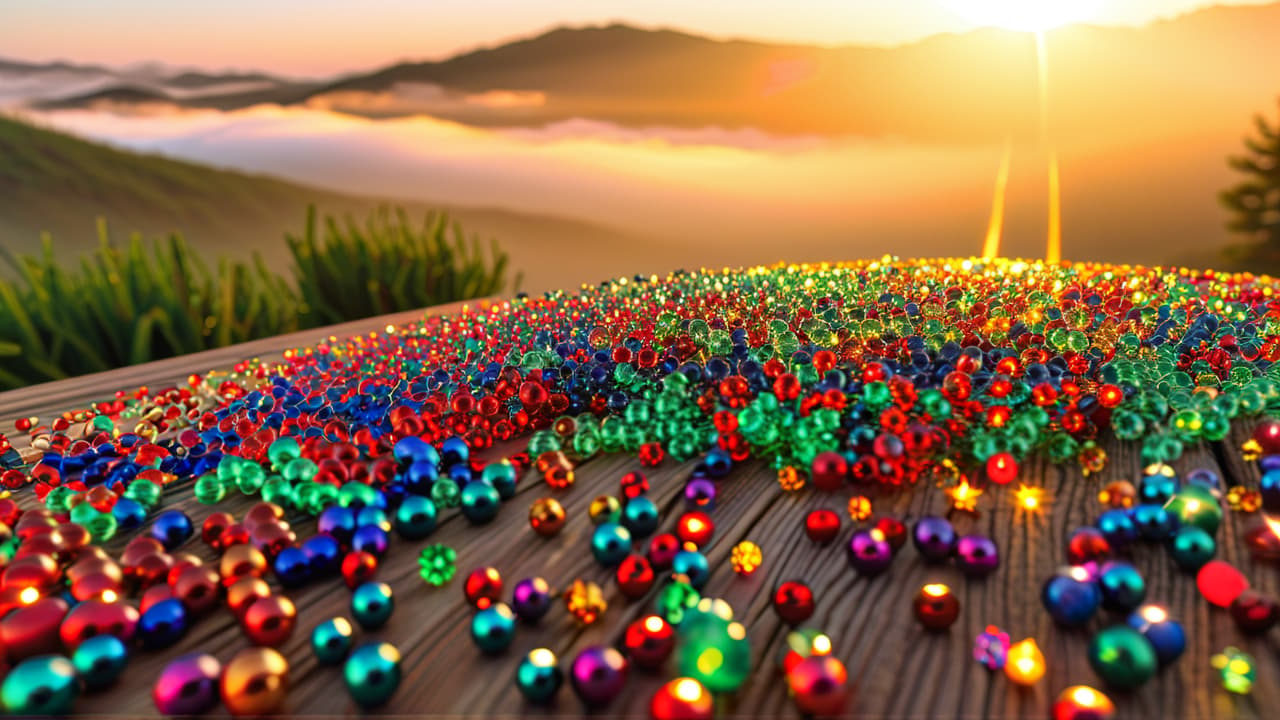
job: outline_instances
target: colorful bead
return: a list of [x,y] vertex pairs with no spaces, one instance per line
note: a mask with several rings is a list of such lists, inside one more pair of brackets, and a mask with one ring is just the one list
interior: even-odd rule
[[711,720],[714,716],[714,700],[710,693],[697,679],[685,677],[671,680],[656,691],[650,701],[650,717],[656,720]]
[[653,501],[646,497],[639,497],[628,500],[622,511],[622,524],[632,534],[633,538],[642,539],[650,536],[658,529],[660,518],[658,509]]
[[429,498],[415,495],[407,496],[396,510],[394,524],[395,530],[404,538],[408,540],[417,540],[429,536],[435,529],[437,525],[437,510],[435,505]]
[[1092,618],[1102,603],[1103,596],[1096,582],[1084,568],[1077,566],[1056,574],[1048,579],[1042,587],[1041,600],[1043,605],[1053,619],[1060,625],[1071,627],[1085,624]]
[[570,614],[581,624],[588,625],[595,623],[607,609],[607,604],[602,589],[597,584],[576,579],[565,592],[563,596],[566,608]]
[[1230,606],[1249,586],[1249,582],[1241,572],[1226,562],[1214,560],[1203,565],[1197,574],[1196,585],[1203,597],[1213,605],[1225,608]]
[[810,540],[820,545],[827,545],[834,541],[840,530],[840,518],[838,514],[828,509],[816,509],[807,514],[805,527],[806,533]]
[[1127,619],[1127,624],[1143,635],[1151,644],[1155,652],[1158,663],[1162,666],[1170,664],[1182,654],[1186,646],[1186,636],[1181,624],[1170,618],[1165,608],[1154,605],[1144,605],[1133,612]]
[[552,600],[551,588],[543,578],[534,577],[521,580],[513,588],[512,610],[521,620],[531,623],[535,623],[545,616],[551,606]]
[[222,667],[212,655],[201,653],[193,653],[178,657],[169,663],[160,674],[152,690],[152,698],[158,712],[164,715],[177,716],[188,716],[203,713],[217,704],[219,696],[218,685]]
[[365,630],[375,630],[381,628],[390,620],[395,608],[395,600],[391,587],[385,583],[377,582],[367,582],[356,588],[352,594],[350,602],[350,610],[355,621]]
[[1138,631],[1128,625],[1117,625],[1099,631],[1089,644],[1088,657],[1091,666],[1097,675],[1110,686],[1122,689],[1134,688],[1144,683],[1154,676],[1158,665],[1156,652],[1151,642]]
[[516,683],[521,694],[532,703],[543,704],[551,702],[563,684],[564,674],[560,668],[555,654],[547,648],[538,648],[528,653],[521,661],[517,668]]
[[606,567],[614,567],[624,560],[630,552],[632,539],[629,531],[619,523],[607,522],[598,526],[593,533],[591,543],[591,551],[597,562]]
[[1280,622],[1280,607],[1275,600],[1255,590],[1247,589],[1239,594],[1232,602],[1229,608],[1230,615],[1237,625],[1243,632],[1250,634],[1263,634]]
[[813,655],[802,660],[787,673],[787,682],[796,705],[802,713],[820,716],[840,715],[847,705],[848,692],[847,687],[848,676],[844,665],[837,659],[829,655]]
[[591,646],[582,650],[573,660],[570,673],[571,683],[576,694],[583,703],[590,708],[602,707],[612,702],[621,692],[626,683],[629,667],[625,658],[616,649],[597,646]]
[[759,568],[763,559],[762,551],[755,543],[748,541],[743,541],[734,546],[731,552],[731,563],[735,573],[744,577],[749,576]]
[[1254,658],[1234,647],[1228,647],[1222,653],[1216,654],[1211,658],[1211,664],[1219,673],[1222,686],[1229,692],[1236,694],[1245,695],[1250,693],[1256,680],[1256,670]]
[[801,581],[784,581],[776,590],[773,597],[773,607],[782,620],[793,626],[802,623],[812,616],[815,610],[815,600],[811,589]]
[[926,516],[919,519],[912,530],[912,541],[916,549],[926,561],[936,563],[950,559],[954,553],[959,539],[951,523],[944,518],[933,516]]
[[847,549],[847,556],[850,566],[861,575],[872,576],[880,574],[888,568],[893,559],[893,551],[883,533],[877,529],[856,531],[853,535]]
[[974,658],[990,671],[1002,670],[1006,665],[1011,644],[1009,635],[995,626],[987,626],[984,631],[976,637],[973,652]]
[[296,607],[290,599],[282,595],[272,595],[256,600],[248,606],[241,620],[241,627],[253,645],[275,647],[281,645],[291,636],[296,623]]
[[70,712],[79,693],[76,670],[71,661],[61,655],[41,655],[26,658],[8,671],[0,685],[0,703],[7,714],[22,716],[47,715],[63,715]]
[[629,555],[618,565],[615,575],[623,595],[630,599],[638,599],[647,593],[653,586],[656,576],[649,561],[644,556],[633,553]]
[[1051,714],[1053,720],[1108,720],[1114,716],[1116,708],[1113,703],[1106,695],[1091,687],[1079,685],[1066,688],[1057,697],[1052,707]]
[[1126,562],[1113,561],[1103,564],[1098,571],[1097,583],[1101,593],[1103,607],[1112,611],[1131,612],[1144,602],[1146,591],[1145,581],[1137,568]]
[[647,669],[656,669],[663,665],[673,652],[676,644],[675,631],[671,624],[658,615],[648,615],[637,620],[628,625],[622,640],[622,648],[628,658],[639,667]]
[[958,539],[956,547],[956,564],[965,575],[977,578],[984,577],[994,572],[999,567],[999,554],[998,549],[994,541],[987,537],[979,535],[967,535]]
[[401,656],[397,648],[389,643],[380,642],[365,644],[355,649],[347,658],[343,667],[343,675],[346,686],[354,701],[363,708],[372,708],[385,704],[393,696],[401,681]]
[[83,641],[73,653],[71,658],[76,674],[87,690],[91,692],[104,689],[114,684],[126,667],[128,660],[128,650],[124,642],[114,635],[100,635]]
[[502,597],[503,585],[501,577],[497,569],[490,567],[482,567],[472,571],[468,576],[464,584],[464,593],[469,605],[478,609],[485,609]]
[[516,616],[505,603],[494,603],[475,613],[471,625],[471,636],[476,645],[486,654],[497,654],[506,650],[514,639]]
[[961,604],[947,585],[936,583],[924,585],[917,594],[913,603],[913,612],[918,622],[927,629],[933,631],[945,631],[958,619]]
[[1043,655],[1034,639],[1029,638],[1009,646],[1003,668],[1006,676],[1014,683],[1025,686],[1033,685],[1043,677],[1046,671],[1045,662]]
[[451,580],[456,573],[456,551],[444,544],[436,544],[425,547],[421,552],[419,558],[419,575],[427,583],[436,587],[442,586]]
[[234,655],[223,668],[220,683],[221,696],[224,704],[233,715],[262,715],[278,712],[284,705],[287,698],[289,665],[283,655],[270,648],[245,648]]
[[341,663],[347,656],[353,644],[353,628],[350,622],[344,617],[336,617],[319,623],[313,630],[311,636],[311,647],[319,663],[327,665],[335,665]]

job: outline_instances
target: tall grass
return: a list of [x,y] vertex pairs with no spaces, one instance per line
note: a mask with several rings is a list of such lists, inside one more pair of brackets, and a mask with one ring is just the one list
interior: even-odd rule
[[286,236],[295,261],[291,280],[269,269],[255,252],[250,262],[220,258],[212,265],[176,234],[148,243],[136,234],[123,244],[114,242],[104,222],[98,222],[99,248],[68,267],[56,261],[52,239],[45,235],[40,254],[18,256],[0,247],[10,278],[0,275],[0,389],[11,389],[350,320],[497,293],[506,287],[508,258],[494,243],[487,255],[442,215],[431,213],[420,226],[412,224],[404,211],[378,210],[361,225],[352,219],[323,218],[324,238],[317,237],[315,208],[309,210],[303,236]]

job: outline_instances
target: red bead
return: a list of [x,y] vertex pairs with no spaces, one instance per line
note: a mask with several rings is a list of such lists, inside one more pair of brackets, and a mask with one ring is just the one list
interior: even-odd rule
[[929,584],[924,586],[916,596],[913,605],[913,612],[916,618],[926,629],[934,631],[942,631],[948,629],[958,618],[960,611],[959,601],[948,586],[940,584]]
[[649,491],[650,485],[647,477],[642,473],[637,471],[625,474],[621,479],[620,483],[622,492],[626,499],[633,499],[642,495]]
[[817,454],[812,463],[812,478],[814,486],[819,490],[826,492],[833,492],[840,489],[847,479],[849,472],[848,462],[842,454],[832,451],[828,451]]
[[212,544],[213,549],[220,552],[225,552],[230,548],[237,545],[242,545],[250,543],[251,537],[249,530],[239,523],[232,523],[225,527]]
[[268,502],[259,502],[249,509],[240,523],[251,533],[258,526],[265,523],[275,523],[284,519],[284,509],[275,504]]
[[706,513],[699,511],[691,511],[684,514],[678,521],[676,534],[682,542],[690,542],[699,547],[705,547],[710,541],[714,533],[715,526],[711,519]]
[[650,700],[650,717],[654,720],[713,720],[715,713],[715,705],[713,695],[697,679],[682,677],[670,681],[657,690]]
[[173,596],[180,600],[189,613],[197,615],[202,614],[214,608],[220,601],[220,587],[218,574],[211,568],[199,566],[188,566],[180,571],[171,585]]
[[660,443],[653,442],[643,444],[639,450],[638,456],[642,464],[650,467],[658,465],[665,459],[666,455],[665,451]]
[[201,533],[201,537],[204,543],[208,545],[213,546],[224,530],[235,522],[234,518],[231,514],[224,512],[216,512],[209,515],[202,525]]
[[648,551],[648,558],[653,569],[660,571],[668,570],[671,566],[675,556],[681,549],[679,539],[670,533],[663,533],[655,536],[650,540]]
[[343,577],[347,586],[352,589],[372,579],[377,571],[378,561],[372,554],[362,551],[354,551],[349,553],[344,557],[341,568]]
[[833,542],[839,534],[841,522],[840,516],[836,512],[825,508],[812,510],[806,517],[805,526],[807,536],[814,542],[823,545]]
[[673,628],[663,617],[656,615],[648,615],[629,624],[623,636],[623,649],[628,658],[639,667],[647,669],[656,669],[663,665],[672,653],[676,643],[676,636]]
[[839,660],[829,655],[811,655],[800,662],[787,674],[787,681],[797,707],[806,715],[831,716],[843,714],[848,699],[847,678],[847,670]]
[[120,558],[121,565],[126,568],[137,563],[142,558],[150,555],[164,552],[164,547],[160,542],[148,536],[139,536],[130,541],[126,546]]
[[296,535],[284,521],[271,522],[263,521],[249,531],[252,544],[260,550],[269,558],[273,558],[285,548],[295,544],[297,539]]
[[32,554],[12,561],[4,570],[3,574],[0,578],[0,587],[9,588],[19,588],[34,587],[42,590],[51,587],[57,583],[60,575],[58,563],[50,555]]
[[1229,607],[1249,586],[1249,582],[1241,572],[1225,561],[1213,560],[1204,565],[1197,574],[1196,584],[1198,589],[1208,602],[1219,607]]
[[99,635],[113,635],[128,645],[133,637],[140,614],[137,610],[122,600],[108,601],[94,598],[81,602],[69,611],[60,624],[60,639],[67,650],[72,651],[87,639]]
[[173,592],[171,587],[166,584],[155,584],[145,590],[142,594],[139,601],[139,613],[145,613],[154,605],[162,601],[173,597]]
[[467,601],[474,607],[481,610],[486,609],[501,598],[503,586],[501,576],[495,568],[489,567],[483,567],[472,571],[467,578],[464,585],[464,590]]
[[6,651],[9,663],[16,663],[30,656],[61,652],[60,625],[68,610],[68,604],[59,597],[45,597],[11,611],[0,620],[0,647]]
[[1091,527],[1082,527],[1073,532],[1070,537],[1067,549],[1067,560],[1072,565],[1082,565],[1088,562],[1095,562],[1103,560],[1111,556],[1112,550],[1110,543],[1099,529]]
[[126,569],[129,575],[134,581],[139,589],[145,589],[157,583],[167,584],[168,571],[173,567],[173,558],[166,553],[156,553],[142,558],[134,565]]
[[250,640],[254,645],[275,647],[283,643],[292,634],[296,621],[296,609],[292,601],[281,595],[271,595],[264,598],[259,598],[249,605],[242,618],[242,627]]
[[998,484],[1008,484],[1016,478],[1018,473],[1018,465],[1012,454],[1005,452],[991,455],[986,462],[987,475],[990,480]]
[[621,591],[628,599],[638,599],[647,593],[653,586],[655,579],[655,574],[650,563],[644,556],[637,554],[631,554],[620,563],[616,571],[616,577]]
[[1274,627],[1280,619],[1280,607],[1273,598],[1268,597],[1257,591],[1249,589],[1240,593],[1231,604],[1229,610],[1233,619],[1242,631],[1252,634],[1262,634]]
[[803,583],[798,581],[788,581],[781,584],[776,591],[773,598],[773,605],[775,610],[784,621],[792,625],[798,625],[812,616],[815,610],[815,601],[811,589]]
[[1253,439],[1258,443],[1263,455],[1269,455],[1280,454],[1280,420],[1272,419],[1266,419],[1256,424],[1253,434]]
[[907,530],[905,524],[896,518],[886,517],[882,517],[875,523],[874,528],[879,529],[895,553],[905,545],[907,537]]
[[230,585],[242,577],[248,576],[259,577],[263,576],[267,570],[267,561],[262,552],[252,545],[238,544],[227,549],[220,559],[219,564],[219,572],[223,586]]

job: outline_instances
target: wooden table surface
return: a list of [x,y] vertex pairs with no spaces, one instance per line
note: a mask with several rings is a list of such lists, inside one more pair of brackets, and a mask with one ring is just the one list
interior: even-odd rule
[[[868,580],[849,568],[843,549],[853,529],[844,508],[853,491],[782,493],[771,470],[757,462],[744,463],[720,483],[713,518],[718,527],[707,553],[713,573],[702,595],[726,599],[749,631],[754,673],[736,695],[719,699],[721,716],[797,717],[776,660],[788,628],[770,608],[771,591],[782,581],[800,578],[817,596],[817,612],[804,626],[824,629],[850,674],[849,716],[867,718],[1046,718],[1056,693],[1074,684],[1102,685],[1085,660],[1092,632],[1122,619],[1102,612],[1083,630],[1056,628],[1038,600],[1042,582],[1065,561],[1065,541],[1072,529],[1092,522],[1100,512],[1096,491],[1110,479],[1138,480],[1142,465],[1135,445],[1112,443],[1107,471],[1087,479],[1077,470],[1033,460],[1024,469],[1024,481],[1044,486],[1052,497],[1043,514],[1027,515],[1014,509],[1010,486],[988,490],[979,500],[980,516],[955,517],[958,531],[989,534],[1002,552],[1000,570],[984,580],[967,580],[951,565],[926,565],[908,542],[885,574]],[[517,494],[488,526],[473,527],[455,511],[444,511],[438,530],[426,540],[407,542],[395,536],[376,576],[393,587],[397,609],[387,626],[373,633],[357,629],[357,641],[386,640],[401,649],[404,679],[392,701],[375,714],[407,716],[583,715],[567,683],[550,709],[525,705],[512,682],[518,660],[531,648],[551,647],[566,670],[576,651],[593,644],[618,644],[626,623],[653,610],[653,595],[629,602],[591,555],[588,504],[600,494],[618,494],[621,475],[642,467],[635,458],[603,455],[581,464],[573,489],[556,493],[570,516],[560,535],[544,540],[527,526],[527,508],[537,498],[554,493],[532,473],[521,478]],[[1275,631],[1261,637],[1244,637],[1225,611],[1211,607],[1197,593],[1194,577],[1180,572],[1161,546],[1137,545],[1130,554],[1148,582],[1148,601],[1165,604],[1187,630],[1188,648],[1182,658],[1136,692],[1110,692],[1122,718],[1275,718],[1280,711],[1280,649]],[[410,312],[0,394],[0,417],[45,416],[146,384],[156,387],[248,357],[269,355],[328,336],[366,332],[422,316]],[[558,590],[578,578],[602,584],[610,607],[599,623],[582,629],[557,605],[538,626],[521,625],[510,650],[498,657],[483,656],[468,637],[471,612],[461,589],[466,573],[487,564],[500,570],[508,591],[522,577],[543,576]],[[310,629],[330,616],[349,615],[349,591],[337,577],[286,592],[298,605],[298,629],[280,649],[289,660],[291,690],[286,710],[289,715],[327,716],[359,714],[343,686],[340,668],[318,665],[309,648]],[[117,687],[79,699],[77,712],[102,716],[155,716],[150,687],[167,661],[185,652],[210,652],[224,662],[249,643],[227,610],[218,609],[195,624],[179,644],[162,652],[136,653]],[[1017,640],[1034,636],[1046,656],[1048,675],[1031,689],[1020,688],[972,660],[974,636],[993,623]],[[1239,538],[1261,518],[1228,512],[1218,534],[1219,558],[1234,563],[1261,590],[1280,595],[1277,566],[1251,559]],[[1249,428],[1239,426],[1227,442],[1191,448],[1175,467],[1181,474],[1203,466],[1256,487],[1258,472],[1237,451]],[[946,582],[962,602],[961,619],[945,634],[925,633],[911,616],[911,600],[923,583]],[[925,514],[946,514],[947,500],[936,487],[922,486],[890,493],[867,490],[876,512],[908,522]],[[663,511],[662,531],[672,530],[682,505],[682,487],[695,463],[667,462],[645,470],[652,484],[651,497]],[[1254,655],[1258,676],[1252,696],[1234,696],[1222,689],[1208,658],[1231,644]],[[633,667],[623,696],[595,716],[647,717],[649,697],[672,673],[652,674]],[[428,586],[418,576],[417,551],[430,543],[446,543],[458,550],[458,576],[442,589]],[[163,507],[185,510],[197,526],[214,510],[242,513],[256,500],[235,494],[215,508],[196,503],[188,481],[165,495]],[[817,547],[802,533],[805,513],[820,506],[835,509],[845,521],[839,542]],[[732,545],[747,538],[762,546],[765,564],[748,579],[735,576],[727,562]],[[315,532],[314,519],[294,514],[288,517],[301,541]],[[211,562],[214,554],[195,537],[180,548]],[[121,536],[108,545],[117,554],[129,538]]]

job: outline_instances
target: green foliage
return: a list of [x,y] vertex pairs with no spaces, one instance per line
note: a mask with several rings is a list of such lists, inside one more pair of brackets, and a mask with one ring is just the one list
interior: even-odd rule
[[125,244],[114,244],[104,223],[99,222],[99,248],[66,268],[55,260],[52,241],[45,235],[41,254],[19,256],[0,247],[0,256],[11,272],[0,274],[0,389],[9,389],[229,345],[293,331],[495,293],[505,287],[507,256],[494,245],[487,259],[474,238],[467,244],[461,229],[452,225],[452,243],[446,239],[450,227],[443,216],[431,214],[417,231],[402,211],[379,210],[361,227],[352,220],[324,219],[325,240],[315,239],[316,213],[310,210],[303,238],[287,237],[295,259],[293,283],[268,269],[257,252],[250,263],[219,258],[214,269],[177,234],[147,244],[137,233]]
[[1229,166],[1244,175],[1244,179],[1220,194],[1220,201],[1232,215],[1227,228],[1246,237],[1252,242],[1228,249],[1228,259],[1248,270],[1272,272],[1280,269],[1280,123],[1274,126],[1270,125],[1264,116],[1259,115],[1255,117],[1256,136],[1244,138],[1246,154],[1228,157]]
[[294,260],[294,272],[301,300],[317,325],[328,325],[353,318],[375,316],[412,308],[425,307],[455,300],[495,294],[505,286],[508,256],[493,242],[486,258],[477,237],[467,238],[461,227],[442,213],[429,213],[420,226],[412,223],[405,211],[383,208],[371,214],[362,225],[347,217],[343,223],[330,216],[323,221],[323,237],[318,236],[315,209],[309,210],[304,235],[286,237]]

